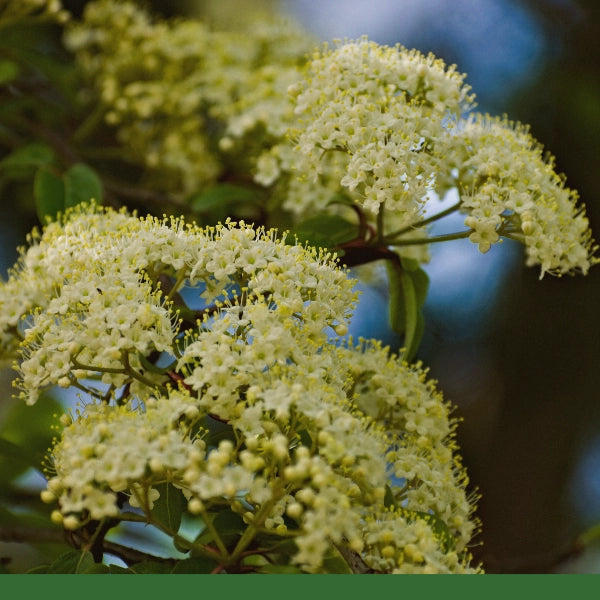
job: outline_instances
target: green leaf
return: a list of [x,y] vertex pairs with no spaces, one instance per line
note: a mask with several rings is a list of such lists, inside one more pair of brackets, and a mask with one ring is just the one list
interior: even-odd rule
[[5,482],[13,479],[30,467],[40,468],[42,460],[46,455],[55,433],[52,427],[57,424],[57,416],[64,412],[62,407],[51,396],[45,395],[35,405],[29,406],[18,400],[6,413],[0,426],[0,437],[2,441],[0,449],[0,481]]
[[84,202],[88,202],[94,199],[99,205],[102,201],[103,192],[101,180],[94,170],[87,165],[82,163],[77,163],[67,170],[64,176],[64,207],[71,207]]
[[47,565],[39,565],[37,566],[27,570],[25,574],[48,574],[49,572],[48,570],[49,566]]
[[109,570],[109,574],[124,575],[130,575],[136,573],[130,568],[122,567],[118,565],[116,565],[110,564],[112,565],[108,565]]
[[240,533],[245,530],[247,526],[242,517],[238,514],[228,509],[224,509],[218,513],[213,522],[213,525],[218,532],[223,534]]
[[86,574],[107,574],[111,573],[111,568],[107,565],[100,563],[94,563],[88,568],[83,572]]
[[87,551],[83,552],[76,550],[72,550],[62,555],[48,567],[46,572],[49,574],[79,574],[84,573],[94,565],[94,561],[91,553]]
[[45,223],[47,216],[54,220],[58,212],[64,210],[65,206],[65,187],[62,177],[56,175],[46,168],[42,167],[37,170],[34,180],[34,197],[37,214],[40,222]]
[[395,506],[395,498],[392,490],[390,486],[386,484],[385,489],[384,502],[384,506],[387,508],[394,508]]
[[237,215],[242,218],[248,217],[253,218],[260,213],[260,206],[263,200],[262,196],[256,189],[234,184],[217,184],[193,196],[190,200],[190,205],[195,214],[200,215],[205,222],[215,223],[233,215]]
[[8,83],[14,80],[19,76],[20,70],[18,64],[11,60],[2,58],[0,61],[0,85]]
[[216,562],[204,557],[193,557],[191,558],[177,561],[176,565],[170,572],[173,574],[198,574],[205,573],[203,574],[211,573],[219,563]]
[[301,569],[292,565],[286,565],[270,564],[260,567],[257,571],[258,573],[267,574],[300,574],[304,572]]
[[173,568],[173,564],[172,561],[144,561],[131,565],[129,568],[131,572],[139,574],[169,574]]
[[351,568],[338,550],[334,548],[329,551],[323,559],[323,567],[326,573],[331,574],[354,574]]
[[[6,461],[6,464],[12,466],[11,472],[12,471],[22,472],[31,467],[35,468],[39,468],[39,462],[25,449],[20,446],[1,437],[0,438],[0,466]],[[4,470],[0,470],[0,480],[5,480],[6,474]]]
[[51,164],[55,158],[55,154],[51,147],[40,142],[34,142],[23,146],[19,147],[5,157],[0,162],[0,169],[4,170],[13,169],[31,169]]
[[171,483],[163,483],[154,487],[159,491],[160,496],[154,504],[152,511],[153,518],[163,525],[171,532],[176,533],[180,529],[182,515],[187,505],[187,503],[180,489],[175,488]]
[[[227,546],[233,545],[239,538],[247,526],[240,515],[232,511],[227,507],[225,507],[217,513],[209,513],[208,517],[212,524],[212,529],[216,531],[223,543]],[[206,527],[197,537],[195,542],[206,545],[213,542],[214,538],[210,528]]]
[[295,243],[294,237],[297,238],[299,243],[308,243],[314,246],[328,248],[334,248],[352,240],[358,238],[358,225],[338,216],[322,214],[300,222],[291,232],[292,243]]
[[416,353],[424,331],[424,318],[422,308],[428,292],[429,278],[423,269],[419,266],[418,262],[410,259],[402,259],[398,262],[391,260],[387,261],[387,266],[389,286],[389,305],[390,326],[398,335],[404,335],[404,360],[411,361]]
[[427,522],[430,526],[436,537],[440,542],[444,551],[447,552],[454,550],[455,546],[455,541],[445,521],[436,513],[432,513],[406,509],[402,509],[405,517],[409,522],[413,522],[417,519]]
[[190,201],[190,205],[193,211],[199,213],[204,213],[209,212],[215,209],[235,204],[254,204],[258,202],[259,198],[255,190],[242,186],[231,184],[217,184],[192,197]]

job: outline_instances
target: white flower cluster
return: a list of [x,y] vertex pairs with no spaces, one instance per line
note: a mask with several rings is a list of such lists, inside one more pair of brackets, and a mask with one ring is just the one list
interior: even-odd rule
[[389,48],[363,39],[357,42],[348,42],[333,51],[326,50],[314,56],[304,80],[289,91],[295,97],[296,113],[301,125],[290,133],[296,143],[296,152],[306,161],[297,168],[302,173],[320,174],[322,155],[327,152],[342,153],[333,161],[345,163],[345,172],[339,183],[354,195],[364,208],[374,214],[385,204],[386,209],[402,217],[403,225],[412,223],[422,206],[435,178],[437,164],[436,143],[445,136],[449,113],[455,117],[469,106],[468,88],[462,84],[463,76],[446,67],[441,60],[399,47]]
[[285,208],[300,217],[311,211],[325,210],[336,192],[342,191],[373,220],[381,213],[377,226],[387,242],[405,249],[415,235],[424,239],[423,208],[433,191],[441,197],[451,188],[457,189],[468,230],[464,231],[483,253],[504,236],[521,241],[526,247],[528,265],[540,265],[542,274],[584,273],[597,261],[583,206],[577,206],[577,194],[564,186],[564,179],[554,171],[553,159],[544,158],[541,147],[523,126],[477,114],[469,115],[474,100],[460,74],[439,60],[399,46],[385,47],[365,39],[347,41],[315,53],[305,72],[304,79],[289,88],[297,119],[288,128],[289,141],[276,144],[258,157],[256,181],[266,186],[273,185]]
[[75,53],[78,65],[92,88],[86,91],[98,101],[107,123],[117,128],[117,134],[129,161],[133,160],[145,167],[153,186],[176,195],[188,195],[215,181],[225,168],[221,152],[248,153],[247,145],[238,139],[250,132],[255,134],[249,143],[256,146],[256,128],[263,125],[269,135],[283,136],[285,128],[279,121],[287,123],[293,110],[286,101],[286,89],[298,76],[298,64],[313,45],[310,38],[288,24],[249,23],[246,32],[213,31],[204,23],[190,19],[170,21],[156,18],[133,1],[99,0],[86,5],[83,21],[75,23],[66,31],[65,44]]
[[[428,191],[433,187],[440,158],[437,147],[455,118],[470,107],[472,97],[461,75],[438,59],[402,48],[382,46],[363,38],[357,41],[341,43],[333,50],[326,45],[321,52],[315,52],[302,80],[290,87],[297,121],[290,125],[289,134],[293,141],[294,147],[277,146],[260,159],[257,180],[266,183],[272,182],[280,170],[292,172],[308,185],[319,180],[335,180],[361,207],[375,215],[383,205],[395,218],[395,226],[411,224],[420,213]],[[300,197],[301,185],[285,199],[286,209],[303,214],[315,200],[314,193]]]
[[[104,517],[121,518],[123,503],[141,510],[150,524],[159,486],[169,484],[185,496],[189,513],[204,519],[224,506],[237,513],[244,526],[244,549],[264,535],[293,539],[295,551],[290,558],[306,572],[323,572],[326,558],[341,549],[377,572],[473,572],[467,547],[476,529],[464,471],[457,456],[449,408],[419,366],[407,366],[375,342],[336,342],[332,336],[345,334],[356,299],[353,283],[328,254],[285,243],[273,232],[233,223],[201,229],[174,219],[139,218],[110,210],[81,206],[30,238],[31,245],[0,289],[3,337],[22,335],[18,381],[22,397],[31,404],[48,385],[69,385],[82,391],[83,405],[74,416],[62,418],[64,428],[51,453],[48,486],[41,498],[59,505],[52,518],[72,530]],[[223,562],[233,561],[242,549],[220,547]],[[161,369],[155,355],[169,356],[170,365]],[[100,376],[105,386],[93,382]]]
[[526,249],[528,265],[540,265],[541,277],[546,272],[560,275],[566,273],[579,271],[585,274],[596,261],[593,255],[596,250],[583,206],[577,206],[578,194],[565,186],[565,180],[555,172],[552,158],[544,158],[543,148],[531,136],[524,126],[488,116],[476,115],[467,120],[463,120],[448,141],[445,154],[448,167],[457,169],[456,185],[461,189],[461,210],[468,214],[465,224],[474,231],[469,238],[485,253],[502,235],[523,241]]
[[87,4],[82,21],[71,24],[64,38],[89,86],[83,92],[96,107],[93,114],[114,127],[126,160],[143,166],[145,183],[182,201],[221,180],[246,182],[251,172],[255,183],[268,189],[267,212],[282,209],[294,223],[314,212],[335,212],[357,218],[349,207],[330,202],[341,194],[361,211],[381,244],[396,247],[402,256],[424,262],[428,260],[427,227],[431,221],[422,217],[432,194],[442,197],[451,187],[457,190],[467,229],[455,235],[469,238],[483,253],[506,236],[525,244],[528,265],[540,265],[541,275],[586,272],[597,260],[583,207],[525,127],[473,112],[474,98],[461,73],[441,60],[400,46],[382,46],[365,38],[337,42],[313,52],[314,42],[306,33],[284,23],[250,23],[246,31],[214,31],[200,21],[158,19],[131,1],[97,0]]

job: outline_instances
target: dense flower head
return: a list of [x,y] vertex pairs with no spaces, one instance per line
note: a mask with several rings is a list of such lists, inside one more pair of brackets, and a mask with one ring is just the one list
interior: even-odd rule
[[[435,177],[436,143],[445,136],[450,122],[470,107],[472,97],[460,74],[440,60],[400,46],[386,47],[362,38],[356,41],[341,42],[334,48],[325,45],[322,51],[314,53],[302,80],[290,87],[297,119],[288,132],[294,144],[294,152],[273,149],[270,154],[281,161],[280,170],[295,171],[298,178],[336,177],[339,183],[357,203],[373,214],[383,205],[400,218],[400,224],[411,223],[421,211],[427,191],[431,188]],[[286,207],[297,212],[304,210],[307,199],[298,207],[295,196],[286,198]],[[268,164],[266,156],[259,165],[259,180],[267,182],[269,178],[263,170]]]
[[[309,36],[287,23],[250,23],[246,32],[213,31],[203,22],[192,20],[167,20],[156,17],[134,2],[110,0],[87,3],[82,21],[74,23],[66,32],[65,43],[75,54],[78,65],[89,86],[85,93],[97,102],[106,122],[116,128],[119,141],[128,152],[128,158],[144,167],[154,187],[179,195],[188,195],[215,181],[224,169],[222,149],[231,152],[235,139],[241,138],[261,125],[271,134],[282,135],[283,127],[278,124],[290,110],[286,100],[286,87],[297,79],[297,66],[312,45]],[[242,142],[237,153],[249,151]]]
[[525,126],[485,115],[476,115],[461,122],[454,135],[449,137],[446,152],[446,160],[450,168],[455,168],[457,173],[454,183],[461,192],[461,210],[468,214],[465,224],[472,229],[471,239],[484,252],[503,235],[517,239],[525,244],[528,265],[540,265],[542,277],[545,272],[560,274],[578,271],[585,274],[596,261],[594,257],[595,249],[584,207],[578,204],[578,194],[566,186],[564,177],[556,173],[552,157],[545,156],[542,146],[533,138]]
[[[423,219],[423,210],[436,194],[440,198],[453,188],[458,194],[459,202],[455,209],[465,213],[467,230],[456,235],[469,238],[483,253],[506,236],[525,244],[528,266],[539,266],[542,274],[586,273],[597,260],[583,205],[578,205],[578,193],[567,188],[552,159],[545,158],[540,145],[522,125],[472,112],[473,98],[461,75],[438,59],[398,46],[381,46],[364,38],[343,42],[314,53],[303,74],[303,79],[288,88],[296,119],[289,124],[286,141],[273,145],[258,158],[255,178],[261,185],[270,186],[284,208],[301,219],[310,211],[348,211],[330,204],[342,192],[379,230],[379,236],[406,256],[425,262],[428,256],[424,242],[431,219]],[[413,239],[419,251],[408,254]]]
[[[420,366],[409,366],[375,342],[342,340],[356,300],[353,283],[330,255],[305,246],[289,245],[274,232],[234,222],[203,229],[176,219],[137,216],[91,206],[77,207],[30,237],[30,244],[0,289],[4,337],[21,336],[17,382],[22,399],[33,404],[49,386],[71,387],[81,393],[80,407],[61,418],[63,429],[49,456],[48,485],[41,498],[59,504],[52,519],[74,530],[93,520],[122,517],[122,511],[138,510],[153,524],[153,508],[167,488],[181,498],[191,518],[208,519],[225,509],[237,515],[246,544],[277,536],[294,541],[289,559],[305,572],[325,572],[328,556],[348,556],[364,569],[386,572],[470,572],[468,545],[476,529],[465,472],[456,453],[450,409]],[[224,563],[243,550],[220,545]]]

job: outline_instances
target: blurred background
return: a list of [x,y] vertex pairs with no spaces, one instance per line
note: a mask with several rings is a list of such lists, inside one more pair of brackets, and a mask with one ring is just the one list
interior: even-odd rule
[[[586,277],[538,279],[538,270],[523,267],[521,248],[508,242],[495,246],[483,257],[468,240],[436,245],[428,271],[432,282],[426,308],[426,332],[419,355],[460,417],[458,439],[473,487],[482,495],[477,509],[483,528],[473,552],[488,572],[511,573],[600,573],[600,543],[579,551],[577,541],[582,533],[600,521],[600,267]],[[182,0],[149,3],[165,15],[187,14],[208,18],[217,26],[234,27],[252,11],[282,12],[299,21],[320,40],[366,36],[382,44],[399,44],[435,54],[464,72],[477,97],[478,110],[530,123],[532,133],[556,158],[558,171],[566,173],[568,186],[579,190],[597,240],[600,234],[600,4],[595,0],[286,0]],[[0,265],[3,276],[15,257],[15,245],[22,243],[31,224],[15,220],[0,223]],[[379,323],[359,311],[354,327],[357,332],[397,345],[398,341]],[[362,300],[372,314],[385,312],[385,289],[366,288]],[[63,4],[77,14],[86,2],[63,0]],[[10,390],[7,374],[3,374],[2,389]]]

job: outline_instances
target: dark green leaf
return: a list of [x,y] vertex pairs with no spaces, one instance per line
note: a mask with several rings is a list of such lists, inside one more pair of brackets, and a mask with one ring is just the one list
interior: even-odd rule
[[42,167],[37,170],[34,180],[34,198],[38,217],[41,223],[45,223],[47,216],[54,220],[58,213],[64,210],[65,206],[65,187],[62,177],[56,175],[46,168]]
[[[214,528],[225,545],[228,546],[235,543],[247,526],[244,522],[240,515],[231,511],[228,507],[225,507],[217,513],[209,513],[208,517],[211,521]],[[214,542],[214,539],[210,529],[207,526],[198,536],[195,541],[205,545]]]
[[94,199],[99,205],[102,201],[102,184],[100,179],[94,170],[87,165],[82,163],[77,163],[70,168],[64,175],[64,185],[65,207],[71,207],[83,202],[88,202]]
[[[8,46],[18,57],[19,62],[30,71],[34,71],[36,79],[44,77],[59,87],[64,94],[75,95],[76,90],[73,85],[77,71],[74,61],[70,60],[60,42],[53,25],[49,23],[39,23],[25,22],[2,30],[3,44]],[[57,103],[49,104],[46,99],[46,104],[53,108],[57,108]]]
[[190,574],[211,573],[219,563],[216,562],[204,557],[193,557],[191,558],[177,561],[174,568],[172,569],[171,573],[176,574]]
[[205,441],[209,447],[218,447],[218,444],[223,440],[229,440],[235,442],[236,440],[236,435],[231,425],[227,423],[214,418],[210,416],[206,416],[203,420],[202,425],[208,432],[208,434],[205,438]]
[[358,225],[338,216],[323,214],[308,219],[300,223],[291,231],[292,243],[295,236],[301,244],[305,242],[318,247],[333,248],[357,238],[358,234]]
[[94,564],[93,557],[89,551],[82,552],[78,550],[72,550],[62,555],[48,567],[46,572],[50,574],[76,574],[85,573],[87,569],[92,568]]
[[153,517],[170,531],[174,533],[178,531],[181,524],[182,515],[187,505],[187,503],[180,489],[175,488],[171,483],[166,483],[155,486],[161,495],[154,504],[152,511]]
[[218,532],[226,534],[233,533],[241,533],[247,526],[240,515],[228,509],[224,509],[218,513],[212,524]]
[[19,147],[12,152],[0,161],[0,170],[12,169],[35,168],[42,166],[51,164],[54,160],[55,156],[54,152],[51,147],[39,142],[35,142]]
[[394,495],[390,486],[386,484],[385,488],[384,505],[387,508],[391,508],[395,507],[395,503],[396,503]]
[[[52,443],[55,434],[53,428],[57,423],[58,415],[63,413],[62,407],[51,397],[46,395],[32,407],[18,400],[7,412],[3,418],[0,427],[0,436],[3,441],[2,450],[0,454],[0,481],[9,481],[31,466],[40,469],[42,461]],[[17,451],[15,447],[19,449],[21,456],[21,461],[10,455]]]
[[[10,466],[9,473],[22,472],[31,467],[35,468],[39,468],[39,461],[34,458],[27,450],[1,437],[0,438],[0,467],[5,464]],[[5,480],[7,473],[4,469],[0,468],[0,481]],[[14,476],[13,474],[10,478],[11,480]]]
[[403,509],[404,516],[409,522],[413,522],[417,519],[427,522],[430,526],[436,537],[440,542],[445,552],[449,552],[453,550],[455,546],[455,541],[445,521],[440,516],[435,513],[431,513],[422,511]]

